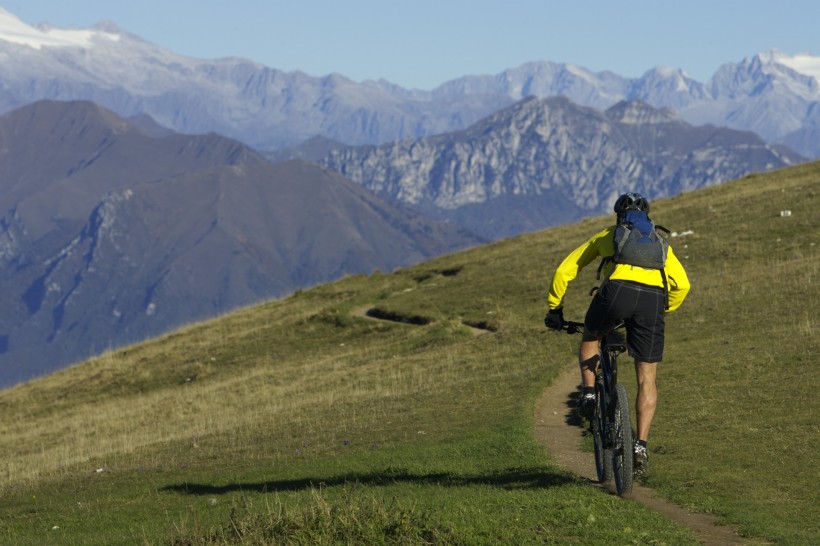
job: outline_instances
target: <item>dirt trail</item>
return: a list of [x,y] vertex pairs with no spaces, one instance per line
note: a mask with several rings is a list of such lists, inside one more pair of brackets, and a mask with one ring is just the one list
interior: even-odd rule
[[[578,391],[579,374],[576,366],[567,366],[553,384],[545,390],[539,398],[535,408],[536,438],[546,449],[560,467],[614,493],[614,485],[610,483],[605,486],[598,483],[595,470],[594,455],[580,450],[583,432],[572,412],[573,398]],[[733,528],[716,525],[716,518],[708,515],[692,513],[660,497],[650,489],[635,483],[631,498],[636,501],[680,524],[692,529],[698,539],[707,545],[734,545],[749,544]]]
[[[371,305],[366,305],[355,309],[350,313],[354,316],[371,320],[393,322],[398,322],[396,321],[390,321],[382,318],[371,316],[367,312],[374,307]],[[475,336],[491,333],[490,330],[475,327],[468,324],[462,324]]]
[[[594,455],[580,450],[583,432],[572,412],[579,376],[577,368],[573,365],[566,367],[552,385],[541,394],[535,407],[536,439],[551,455],[558,466],[589,481],[599,487],[609,490],[614,494],[614,484],[603,485],[598,483],[595,471]],[[635,483],[630,498],[678,523],[691,529],[699,540],[708,546],[741,545],[752,544],[738,535],[737,531],[730,527],[717,525],[717,518],[708,515],[692,513],[660,497],[650,489]],[[368,305],[352,310],[352,315],[372,320],[384,320],[370,316],[366,313],[372,306]],[[485,334],[489,331],[467,326],[476,335]]]

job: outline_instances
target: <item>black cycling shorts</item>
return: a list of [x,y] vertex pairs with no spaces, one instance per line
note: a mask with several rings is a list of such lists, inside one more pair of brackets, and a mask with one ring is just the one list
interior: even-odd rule
[[662,288],[649,286],[638,283],[617,280],[605,282],[592,300],[585,318],[585,327],[591,333],[597,336],[603,335],[609,331],[620,321],[624,321],[627,333],[627,348],[630,355],[638,360],[646,362],[660,362],[663,356],[665,296]]

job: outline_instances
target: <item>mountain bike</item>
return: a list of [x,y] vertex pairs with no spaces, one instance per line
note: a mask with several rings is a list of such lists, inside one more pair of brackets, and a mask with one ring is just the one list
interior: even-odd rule
[[[599,482],[605,483],[614,477],[617,495],[622,496],[631,493],[633,482],[634,460],[634,443],[628,396],[625,386],[617,382],[618,374],[617,361],[620,354],[626,351],[625,339],[621,331],[624,323],[619,323],[601,339],[599,352],[600,358],[595,381],[596,405],[590,428],[593,438],[596,469]],[[564,328],[569,334],[582,333],[584,329],[583,323],[571,322],[565,322]]]

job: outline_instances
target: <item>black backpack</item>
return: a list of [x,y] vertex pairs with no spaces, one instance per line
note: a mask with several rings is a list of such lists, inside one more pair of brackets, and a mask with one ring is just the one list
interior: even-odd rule
[[598,278],[600,279],[601,270],[610,261],[620,264],[627,264],[650,269],[656,269],[661,272],[667,309],[668,307],[668,284],[664,270],[669,246],[667,238],[670,232],[662,226],[656,226],[644,211],[636,210],[628,210],[619,220],[614,232],[614,257],[604,259],[598,269]]
[[631,210],[626,212],[615,228],[614,237],[614,254],[612,259],[616,263],[629,264],[645,268],[663,270],[665,266],[668,249],[668,242],[665,236],[661,235],[658,231],[664,231],[668,237],[669,231],[660,226],[656,226],[644,211]]

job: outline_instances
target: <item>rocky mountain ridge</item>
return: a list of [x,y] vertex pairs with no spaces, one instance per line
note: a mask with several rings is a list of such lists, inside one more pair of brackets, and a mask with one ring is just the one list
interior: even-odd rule
[[[544,61],[530,63],[495,74],[455,78],[430,91],[409,90],[385,81],[354,82],[337,73],[316,78],[300,72],[286,72],[240,59],[199,60],[176,54],[107,23],[86,30],[75,43],[36,47],[0,34],[0,114],[41,99],[90,100],[127,117],[146,113],[162,125],[183,133],[215,132],[235,138],[263,151],[293,146],[318,135],[350,145],[379,144],[464,129],[479,120],[526,97],[566,96],[578,104],[603,110],[623,100],[640,100],[659,108],[669,108],[693,125],[710,124],[755,132],[771,143],[786,143],[807,157],[820,157],[820,91],[817,79],[802,68],[798,58],[768,51],[721,67],[707,83],[697,82],[680,69],[654,67],[639,78],[626,78],[607,71],[596,73],[574,65]],[[42,40],[43,31],[26,25],[5,11],[0,18]]]
[[0,118],[0,387],[47,372],[110,348],[144,339],[175,327],[350,274],[392,269],[482,242],[480,238],[459,229],[394,206],[334,172],[299,159],[274,165],[243,144],[217,135],[149,135],[107,110],[88,102],[38,102]]
[[539,229],[591,214],[608,212],[617,195],[627,191],[638,191],[654,198],[671,195],[741,177],[749,173],[776,169],[806,160],[786,147],[770,146],[753,133],[709,126],[696,127],[678,119],[670,109],[658,110],[640,101],[621,102],[603,112],[576,104],[566,98],[526,99],[459,132],[377,146],[330,148],[322,163],[376,193],[442,219],[454,222],[493,240],[525,231]]

